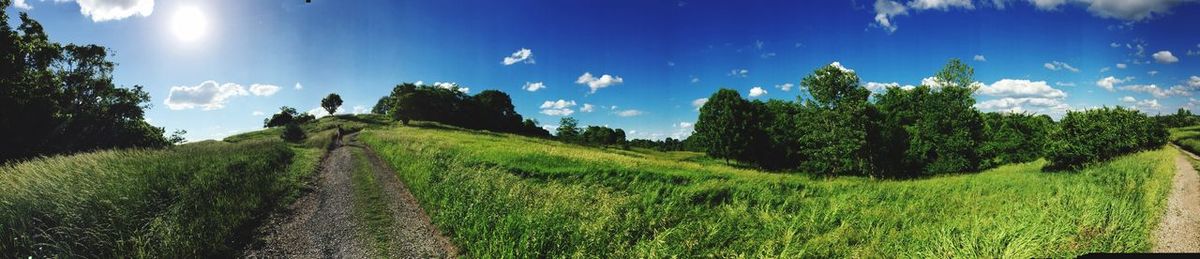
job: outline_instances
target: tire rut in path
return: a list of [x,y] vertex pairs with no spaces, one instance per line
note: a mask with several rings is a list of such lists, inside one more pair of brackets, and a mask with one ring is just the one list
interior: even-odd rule
[[[286,212],[272,215],[260,229],[259,244],[242,253],[246,257],[329,258],[353,258],[376,257],[403,258],[443,258],[456,256],[456,249],[432,224],[411,194],[397,178],[392,170],[380,161],[370,149],[356,143],[347,145],[338,139],[336,146],[321,163],[319,172],[314,176],[315,185],[313,190],[303,195],[287,208]],[[387,206],[395,222],[389,231],[396,242],[389,245],[387,251],[375,251],[361,239],[363,231],[355,218],[353,181],[351,177],[356,165],[355,149],[362,149],[371,161],[371,171],[385,193]],[[354,139],[357,134],[351,134],[344,139]]]
[[1200,158],[1195,155],[1176,146],[1179,153],[1174,159],[1176,168],[1168,198],[1166,211],[1158,228],[1154,232],[1155,244],[1151,252],[1200,252],[1200,177],[1187,156],[1191,156],[1194,160]]

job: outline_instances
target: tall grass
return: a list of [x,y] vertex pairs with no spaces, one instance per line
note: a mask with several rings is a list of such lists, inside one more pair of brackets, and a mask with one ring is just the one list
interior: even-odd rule
[[287,145],[277,140],[267,141],[250,141],[234,144],[213,141],[189,144],[163,150],[137,150],[103,151],[70,156],[52,157],[0,167],[0,238],[0,257],[207,257],[232,255],[258,220],[270,210],[286,203],[287,198],[296,196],[306,170],[312,170],[315,153],[308,151],[297,154]]
[[1192,126],[1186,127],[1169,129],[1170,135],[1169,139],[1178,146],[1186,150],[1195,154],[1200,152],[1200,126]]
[[688,153],[634,152],[602,150],[504,134],[480,134],[454,130],[401,127],[383,130],[367,130],[360,138],[390,163],[436,223],[468,254],[504,257],[568,257],[581,256],[648,257],[1020,257],[1073,256],[1092,251],[1126,252],[1145,251],[1151,247],[1150,232],[1160,217],[1173,168],[1170,148],[1133,154],[1075,172],[1043,173],[1040,169],[1046,161],[1009,165],[979,173],[952,175],[916,180],[886,181],[855,177],[823,178],[797,174],[773,174],[724,166]]

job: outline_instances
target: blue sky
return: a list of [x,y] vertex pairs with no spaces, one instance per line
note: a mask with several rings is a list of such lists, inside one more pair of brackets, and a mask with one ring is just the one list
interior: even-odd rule
[[865,86],[937,84],[927,79],[950,58],[961,58],[976,69],[978,109],[989,111],[1025,111],[1060,116],[1068,110],[1120,105],[1137,108],[1152,114],[1181,108],[1196,109],[1200,76],[1200,4],[1191,0],[1030,0],[686,1],[336,1],[170,1],[138,0],[51,1],[23,0],[8,9],[15,25],[16,10],[26,12],[42,23],[54,41],[107,46],[118,65],[113,79],[121,86],[143,85],[150,92],[153,106],[146,117],[169,130],[186,129],[190,140],[211,139],[260,128],[263,119],[286,104],[302,111],[317,110],[320,98],[332,91],[343,95],[345,113],[366,111],[398,82],[453,82],[474,92],[494,88],[511,94],[518,112],[553,127],[565,113],[585,124],[624,128],[637,138],[684,137],[699,114],[694,105],[720,87],[736,89],[747,98],[795,100],[802,97],[798,81],[814,69],[835,62],[858,73]]

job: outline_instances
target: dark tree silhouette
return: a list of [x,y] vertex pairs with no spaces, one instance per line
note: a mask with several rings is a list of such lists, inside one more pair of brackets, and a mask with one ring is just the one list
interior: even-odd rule
[[334,115],[338,108],[343,104],[343,101],[339,94],[334,93],[330,93],[330,94],[321,100],[321,107],[327,111],[329,115]]

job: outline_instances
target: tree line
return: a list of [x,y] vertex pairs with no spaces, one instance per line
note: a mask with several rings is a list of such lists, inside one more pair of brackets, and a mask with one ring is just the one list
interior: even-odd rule
[[149,106],[150,96],[141,86],[119,87],[113,83],[112,74],[116,64],[108,59],[108,50],[101,46],[91,45],[61,44],[50,40],[41,24],[22,12],[19,17],[20,23],[15,29],[9,24],[8,7],[10,1],[0,1],[0,147],[0,163],[42,156],[112,148],[149,147],[164,147],[183,141],[184,131],[177,131],[169,138],[164,136],[164,129],[150,124],[143,118]]
[[[910,177],[981,170],[1007,163],[1029,162],[1045,156],[1050,162],[1048,169],[1074,168],[1122,154],[1159,146],[1165,141],[1165,128],[1147,115],[1123,108],[1108,108],[1068,112],[1061,122],[1055,123],[1049,116],[1014,113],[983,113],[974,108],[974,69],[954,58],[935,76],[936,85],[923,85],[911,88],[890,87],[872,99],[870,91],[861,86],[856,72],[833,65],[818,68],[800,82],[812,98],[794,102],[777,100],[745,100],[736,90],[720,89],[701,108],[693,137],[709,156],[737,161],[772,170],[797,170],[830,175],[864,175],[880,177]],[[1101,145],[1099,141],[1118,141],[1119,145]]]
[[388,115],[406,125],[413,120],[432,121],[470,129],[477,129],[539,137],[550,137],[549,132],[539,126],[537,120],[525,119],[516,112],[509,95],[499,90],[485,90],[472,96],[464,93],[456,87],[447,88],[409,83],[396,85],[390,94],[380,98],[373,108],[372,113]]

